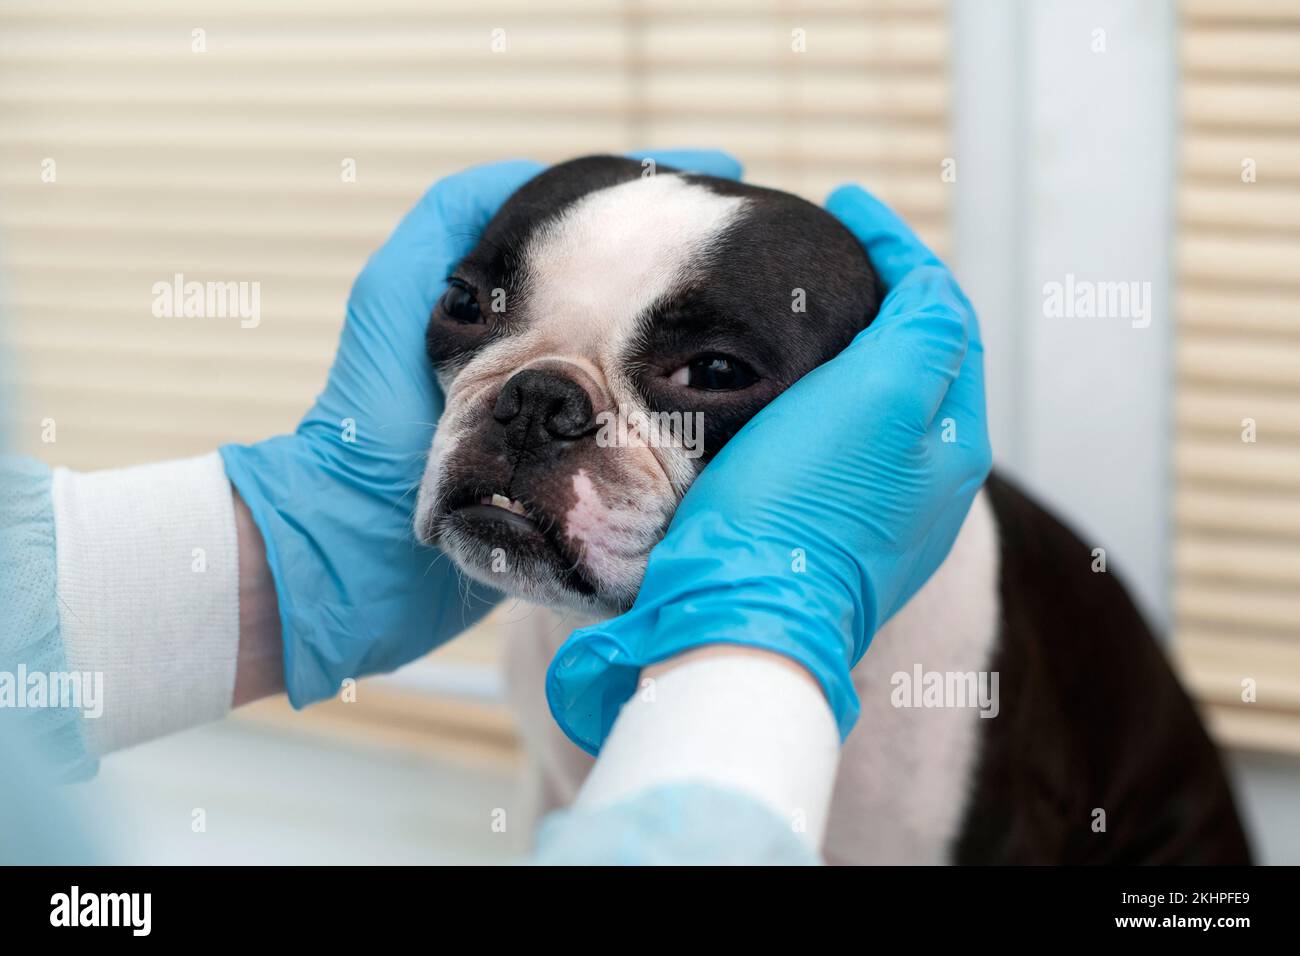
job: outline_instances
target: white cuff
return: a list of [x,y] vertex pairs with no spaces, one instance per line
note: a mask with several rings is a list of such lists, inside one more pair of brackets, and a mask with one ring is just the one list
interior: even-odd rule
[[98,719],[87,717],[81,723],[89,751],[95,756],[221,717],[231,708],[239,637],[238,553],[232,492],[218,453],[195,458],[84,474],[56,468],[52,488],[56,541],[60,627],[69,670],[103,675],[103,712]]
[[594,767],[575,800],[575,808],[592,810],[622,802],[646,791],[669,784],[704,783],[744,793],[773,810],[818,853],[823,840],[838,761],[840,742],[835,720],[822,692],[812,681],[782,663],[748,656],[728,655],[689,662],[671,670],[652,682],[645,681],[619,714]]

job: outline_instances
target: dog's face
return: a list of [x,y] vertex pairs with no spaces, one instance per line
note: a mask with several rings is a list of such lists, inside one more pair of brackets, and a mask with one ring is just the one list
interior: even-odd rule
[[554,166],[517,190],[487,227],[477,247],[458,267],[431,318],[426,344],[447,400],[419,492],[415,524],[420,541],[440,546],[470,576],[527,600],[604,617],[627,609],[635,598],[650,550],[661,538],[682,496],[703,466],[751,417],[794,381],[841,350],[872,319],[879,304],[874,275],[860,245],[828,212],[788,194],[661,168],[651,176],[636,160],[593,156]]

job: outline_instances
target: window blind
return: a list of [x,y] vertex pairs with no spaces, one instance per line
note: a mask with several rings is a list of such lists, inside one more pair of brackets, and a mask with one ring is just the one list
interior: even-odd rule
[[[856,179],[893,203],[941,249],[944,245],[947,41],[944,6],[936,0],[689,3],[684,0],[490,0],[480,3],[381,0],[361,5],[332,0],[277,5],[241,0],[202,4],[18,0],[0,7],[0,247],[12,368],[20,399],[7,421],[24,450],[75,467],[100,467],[201,452],[227,440],[252,440],[291,428],[324,381],[352,280],[368,255],[433,180],[469,164],[520,155],[547,161],[645,146],[696,145],[729,148],[746,160],[750,180],[791,189],[818,200],[837,182]],[[254,329],[231,319],[154,318],[151,287],[178,274],[187,280],[259,282],[261,321]]]
[[1176,648],[1185,671],[1225,741],[1245,746],[1300,752],[1300,6],[1281,0],[1182,0],[1182,177],[1179,185],[1178,275],[1174,469],[1177,483],[1174,510]]

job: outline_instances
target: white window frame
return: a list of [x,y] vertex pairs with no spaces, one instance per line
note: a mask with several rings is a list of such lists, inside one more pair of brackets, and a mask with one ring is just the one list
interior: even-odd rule
[[[1177,134],[1177,19],[1169,0],[1091,0],[952,0],[954,140],[958,174],[954,207],[954,270],[979,311],[987,353],[987,396],[996,464],[1053,507],[1093,546],[1106,548],[1108,566],[1120,570],[1152,624],[1165,634],[1169,626],[1172,358],[1171,281]],[[1121,320],[1044,318],[1043,284],[1069,274],[1107,281],[1151,281],[1153,314],[1148,329]],[[1104,30],[1105,52],[1094,52],[1095,30]]]

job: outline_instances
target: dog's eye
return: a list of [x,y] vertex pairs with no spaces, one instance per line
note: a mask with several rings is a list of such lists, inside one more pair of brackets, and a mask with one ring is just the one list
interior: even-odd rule
[[452,279],[441,300],[441,306],[446,316],[454,321],[466,324],[476,324],[484,322],[474,290],[459,280]]
[[711,391],[726,391],[742,389],[757,381],[757,375],[741,361],[717,354],[705,354],[694,359],[671,374],[668,379],[675,384],[695,389]]

